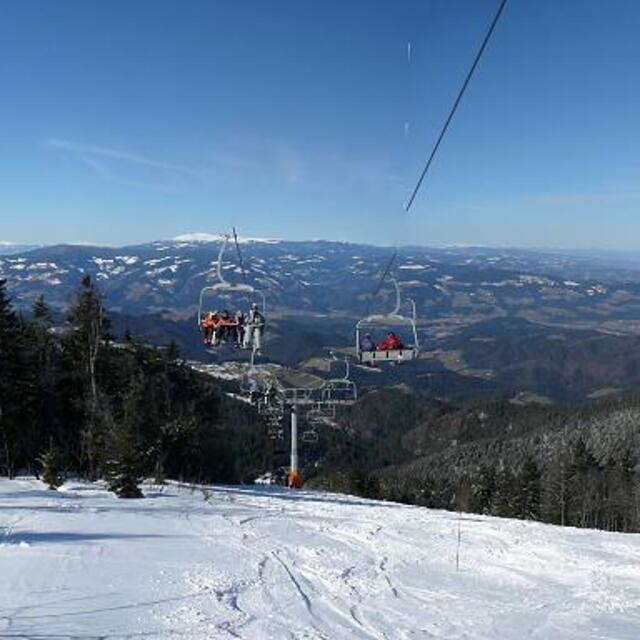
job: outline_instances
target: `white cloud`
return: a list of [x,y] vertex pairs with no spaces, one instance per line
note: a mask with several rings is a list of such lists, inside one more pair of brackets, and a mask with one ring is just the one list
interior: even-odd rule
[[54,138],[49,138],[46,142],[47,146],[66,151],[77,155],[85,162],[89,164],[93,162],[93,167],[97,168],[94,158],[102,158],[127,163],[195,177],[203,177],[204,171],[167,162],[149,158],[125,151],[121,151],[93,145],[82,144],[62,139]]

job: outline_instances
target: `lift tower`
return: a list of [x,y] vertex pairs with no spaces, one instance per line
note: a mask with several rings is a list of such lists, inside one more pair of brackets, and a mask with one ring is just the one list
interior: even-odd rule
[[293,488],[299,488],[302,484],[302,479],[299,468],[298,443],[299,439],[298,428],[298,420],[301,412],[306,411],[310,414],[317,414],[325,411],[335,415],[335,409],[339,406],[346,406],[353,405],[357,400],[357,388],[354,382],[349,379],[349,362],[345,360],[346,370],[345,377],[325,380],[317,386],[311,387],[286,387],[276,380],[271,382],[270,390],[264,397],[264,403],[259,403],[259,411],[266,415],[272,406],[288,407],[290,413],[291,443],[288,485]]

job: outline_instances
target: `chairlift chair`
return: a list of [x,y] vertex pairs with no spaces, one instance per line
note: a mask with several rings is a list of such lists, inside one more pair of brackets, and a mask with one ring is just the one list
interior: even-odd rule
[[274,416],[278,417],[280,420],[284,415],[285,409],[283,399],[278,395],[271,398],[264,394],[257,400],[257,408],[259,414],[268,418]]
[[284,440],[284,429],[279,425],[268,425],[267,430],[267,437],[271,440]]
[[260,397],[257,403],[258,412],[264,419],[267,425],[267,434],[270,439],[275,440],[282,440],[284,437],[284,428],[282,424],[285,414],[285,409],[284,404],[280,395],[276,393],[272,398],[264,394]]
[[[222,268],[223,258],[230,236],[225,234],[218,255],[216,274],[219,281],[215,284],[206,286],[201,289],[199,297],[197,321],[199,330],[202,331],[202,323],[205,317],[206,310],[205,303],[208,299],[212,301],[209,307],[213,306],[217,309],[223,309],[225,305],[224,299],[234,294],[242,296],[248,300],[250,307],[254,303],[258,305],[263,317],[266,317],[266,295],[251,285],[244,283],[228,283],[224,277]],[[219,343],[214,345],[208,345],[208,351],[216,353],[225,343]],[[252,363],[256,354],[256,349],[254,348],[251,355]],[[241,347],[246,348],[243,340]]]
[[280,421],[274,420],[267,423],[267,437],[272,440],[284,440],[284,429]]
[[[416,323],[416,308],[414,299],[408,299],[412,313],[408,316],[401,313],[402,302],[399,284],[395,278],[390,278],[395,288],[396,300],[394,309],[389,314],[373,314],[361,319],[356,325],[355,333],[357,358],[360,363],[370,365],[389,363],[397,364],[413,360],[418,357],[420,349]],[[387,331],[397,327],[405,327],[410,334],[411,342],[402,349],[382,350],[362,350],[361,345],[361,340],[364,334],[374,331]]]
[[282,405],[276,405],[274,406],[261,403],[258,408],[259,415],[263,416],[267,421],[272,420],[282,420],[284,416],[284,409]]
[[[354,381],[349,379],[349,361],[345,358],[346,373],[344,377],[325,380],[321,385],[312,387],[280,387],[279,390],[285,403],[290,405],[294,404],[306,407],[312,407],[338,405],[351,405],[357,401],[357,387]],[[334,359],[339,359],[331,354]]]
[[336,416],[336,405],[319,405],[309,409],[306,415],[306,419],[309,424],[315,427],[318,427],[330,423]]
[[309,444],[316,444],[319,440],[319,434],[315,427],[311,427],[306,429],[302,432],[301,438],[302,442]]
[[316,444],[319,440],[319,428],[326,425],[335,415],[335,405],[318,404],[309,408],[305,415],[306,428],[303,431],[301,437],[302,442],[309,444]]
[[[335,406],[339,404],[342,405],[349,405],[354,404],[357,400],[357,387],[354,381],[350,380],[350,364],[348,358],[344,357],[343,361],[345,366],[345,373],[343,377],[329,379],[325,384],[323,390],[322,399],[324,406],[330,406],[335,413]],[[330,356],[335,360],[339,360],[332,351]]]
[[262,398],[269,387],[274,386],[277,390],[278,386],[277,379],[270,370],[262,369],[258,368],[253,361],[248,363],[248,369],[241,375],[239,383],[240,390],[243,395],[251,399],[253,404],[257,404],[258,400]]

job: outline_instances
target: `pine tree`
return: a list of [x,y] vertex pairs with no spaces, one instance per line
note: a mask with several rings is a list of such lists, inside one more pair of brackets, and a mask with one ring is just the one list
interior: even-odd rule
[[504,468],[496,474],[495,488],[493,497],[492,514],[503,517],[515,517],[517,513],[515,502],[515,478],[513,472],[508,468]]
[[540,483],[541,475],[536,463],[532,458],[528,458],[525,463],[518,479],[517,504],[517,515],[524,519],[530,519],[537,520],[540,516]]
[[572,462],[570,468],[570,491],[572,507],[568,524],[581,527],[596,527],[601,526],[602,494],[604,474],[602,469],[582,438],[578,438],[574,448]]
[[561,451],[558,458],[549,469],[545,479],[544,488],[544,508],[543,519],[548,522],[556,523],[564,526],[568,523],[568,519],[571,507],[571,500],[572,496],[571,487],[571,468],[569,456],[565,451]]
[[44,296],[42,294],[36,299],[32,310],[34,322],[42,325],[45,329],[49,329],[53,323],[52,316],[49,308],[45,301]]
[[106,464],[106,477],[110,488],[119,498],[142,498],[142,493],[138,486],[140,481],[143,467],[143,461],[140,448],[139,424],[144,418],[142,411],[144,410],[144,376],[141,371],[135,371],[131,377],[128,390],[124,400],[123,415],[110,434],[109,441],[109,458]]
[[89,476],[93,478],[97,477],[100,460],[100,454],[104,445],[104,429],[101,423],[100,404],[97,376],[97,363],[103,331],[107,328],[101,295],[88,274],[82,280],[80,290],[69,315],[73,331],[70,336],[69,347],[73,358],[79,367],[81,379],[84,389],[85,422],[82,434],[82,454],[88,466]]
[[605,480],[603,518],[601,525],[607,530],[628,531],[633,528],[635,496],[635,469],[638,461],[628,447],[618,460],[610,459],[604,469]]
[[496,475],[494,467],[482,466],[480,470],[478,478],[476,482],[473,486],[473,497],[472,499],[473,511],[484,514],[489,514],[494,500],[494,496],[496,485]]
[[29,373],[26,359],[24,327],[14,311],[6,290],[6,280],[0,278],[0,468],[3,468],[9,477],[13,477],[20,452],[24,445],[24,424],[27,420],[26,412],[29,406]]
[[110,456],[106,464],[106,477],[110,489],[120,498],[142,498],[143,494],[138,486],[141,480],[141,457],[138,442],[133,428],[130,422],[123,420],[116,427],[111,435],[110,450]]
[[36,455],[47,441],[56,434],[56,439],[60,439],[61,434],[56,433],[56,379],[55,360],[56,348],[55,339],[51,332],[53,320],[49,309],[42,295],[37,299],[32,308],[32,320],[26,324],[28,362],[30,371],[30,379],[31,397],[29,402],[31,419],[24,429],[26,444],[25,454],[27,465],[36,460]]
[[42,467],[42,478],[50,490],[55,490],[62,485],[64,481],[61,470],[61,465],[59,453],[51,438],[48,450],[41,455],[38,460]]
[[175,341],[172,339],[167,348],[166,353],[166,359],[169,363],[173,363],[177,362],[181,355],[179,347]]

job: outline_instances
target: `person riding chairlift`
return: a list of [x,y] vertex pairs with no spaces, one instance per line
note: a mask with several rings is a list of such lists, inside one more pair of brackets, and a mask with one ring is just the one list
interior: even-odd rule
[[210,311],[204,315],[201,321],[201,326],[203,334],[204,344],[210,345],[214,342],[215,338],[215,331],[217,323],[217,313]]
[[261,349],[262,337],[265,324],[265,318],[260,312],[256,303],[252,303],[248,320],[246,324],[245,341],[245,348],[252,348],[255,353],[259,353]]
[[245,332],[245,317],[244,313],[240,310],[238,310],[235,315],[236,331],[236,346],[241,348],[244,344]]
[[376,350],[376,346],[372,338],[370,333],[366,333],[360,340],[360,350],[363,352],[372,352]]
[[231,341],[235,343],[236,339],[236,324],[234,319],[232,319],[228,311],[224,310],[219,322],[219,333],[218,340]]
[[399,337],[393,332],[388,332],[387,337],[379,342],[377,346],[377,351],[390,351],[403,350],[406,348]]

